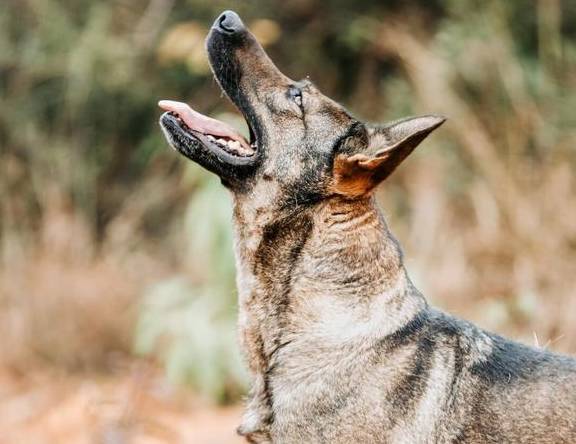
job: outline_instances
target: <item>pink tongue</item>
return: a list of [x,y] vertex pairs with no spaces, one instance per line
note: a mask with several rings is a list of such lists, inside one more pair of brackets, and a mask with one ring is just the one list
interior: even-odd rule
[[158,104],[163,110],[176,113],[186,124],[190,128],[197,131],[215,136],[225,137],[237,141],[246,148],[250,148],[249,143],[233,128],[229,125],[223,122],[201,114],[195,111],[186,104],[181,102],[166,100],[161,100]]

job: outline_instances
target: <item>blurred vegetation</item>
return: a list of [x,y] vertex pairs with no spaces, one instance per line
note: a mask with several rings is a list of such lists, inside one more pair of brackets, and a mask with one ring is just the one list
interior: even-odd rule
[[243,368],[235,338],[235,298],[233,257],[230,221],[231,210],[225,191],[217,178],[198,171],[198,176],[205,176],[193,195],[186,211],[186,261],[187,271],[186,276],[162,281],[149,289],[145,295],[136,333],[136,352],[157,355],[166,365],[167,376],[173,381],[191,384],[198,392],[222,401],[236,399],[246,382],[246,374]]
[[329,1],[313,0],[257,1],[145,0],[5,0],[0,3],[0,321],[7,331],[0,361],[23,372],[33,365],[50,365],[70,371],[108,369],[120,358],[144,353],[163,364],[172,380],[189,383],[217,400],[236,398],[245,378],[234,341],[235,303],[228,199],[217,180],[168,149],[157,126],[158,98],[185,100],[198,109],[242,126],[210,75],[202,42],[213,19],[222,9],[235,9],[247,22],[283,71],[295,78],[309,76],[325,92],[368,121],[384,121],[414,113],[443,113],[451,120],[384,186],[380,196],[394,230],[405,247],[408,266],[418,285],[436,303],[489,328],[568,351],[576,351],[575,293],[576,251],[576,130],[576,4],[568,0],[399,0]]

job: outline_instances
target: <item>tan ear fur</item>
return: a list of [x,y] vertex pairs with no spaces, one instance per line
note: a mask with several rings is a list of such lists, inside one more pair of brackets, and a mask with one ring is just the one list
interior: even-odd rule
[[340,155],[335,158],[333,173],[334,178],[333,189],[335,193],[352,197],[358,197],[367,193],[374,187],[374,175],[381,163],[385,161],[386,157],[372,158],[362,154],[358,154],[351,157]]
[[[379,131],[374,131],[370,136],[370,142],[365,153],[351,155],[341,154],[336,156],[333,167],[333,179],[332,188],[334,193],[353,198],[362,196],[370,192],[396,168],[428,134],[444,122],[445,118],[434,116],[425,116],[418,118],[412,118],[393,123]],[[376,151],[378,146],[384,147]]]

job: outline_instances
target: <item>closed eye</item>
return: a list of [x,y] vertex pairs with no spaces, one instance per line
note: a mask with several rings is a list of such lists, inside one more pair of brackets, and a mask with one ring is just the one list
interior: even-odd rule
[[293,85],[291,85],[288,90],[288,97],[298,105],[301,109],[303,108],[302,91],[301,89]]

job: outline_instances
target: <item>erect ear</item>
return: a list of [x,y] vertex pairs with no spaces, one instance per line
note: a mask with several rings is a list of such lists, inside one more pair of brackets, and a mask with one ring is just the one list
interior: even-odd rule
[[382,127],[368,127],[368,145],[362,152],[351,154],[340,154],[335,157],[333,169],[333,189],[336,193],[352,197],[358,197],[369,192],[382,181],[387,178],[402,161],[413,151],[416,146],[445,121],[445,117],[429,115],[431,116],[413,117],[393,122]]

